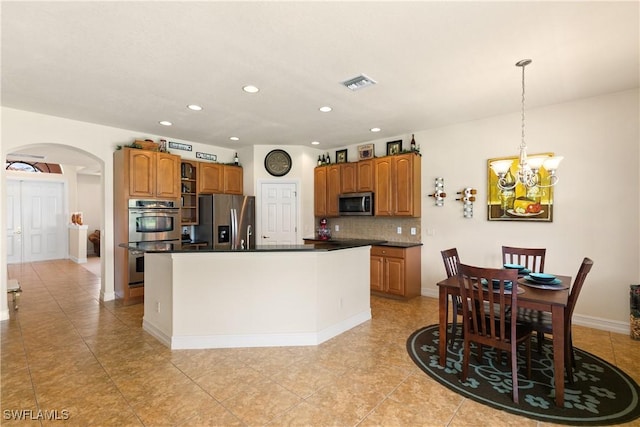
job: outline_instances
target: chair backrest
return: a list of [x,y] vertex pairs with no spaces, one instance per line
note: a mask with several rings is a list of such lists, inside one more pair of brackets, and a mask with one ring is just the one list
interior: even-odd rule
[[[517,269],[504,269],[482,268],[463,264],[459,264],[459,271],[458,276],[461,296],[463,301],[469,301],[469,304],[462,304],[465,322],[464,333],[469,335],[473,341],[476,341],[502,349],[509,341],[509,337],[516,337],[516,330],[518,274]],[[511,280],[511,288],[504,285]],[[480,284],[487,283],[486,287]],[[497,285],[493,284],[495,279]],[[507,309],[510,305],[512,309]]]
[[567,307],[567,311],[565,315],[565,319],[570,323],[572,315],[577,300],[585,280],[593,265],[593,261],[589,258],[585,257],[583,260],[576,277],[571,288],[568,300]]
[[458,265],[460,261],[458,255],[457,248],[453,248],[441,251],[441,253],[443,260],[447,276],[448,277],[456,276],[458,273]]
[[544,273],[544,264],[546,252],[546,248],[520,248],[516,247],[502,246],[503,263],[508,264],[514,264],[523,265],[527,268],[536,273]]

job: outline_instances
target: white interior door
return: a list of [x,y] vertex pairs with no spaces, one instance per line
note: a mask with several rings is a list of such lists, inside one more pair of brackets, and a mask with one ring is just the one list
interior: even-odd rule
[[6,198],[7,216],[7,263],[13,264],[22,262],[22,227],[21,222],[22,216],[20,211],[21,207],[21,193],[20,189],[21,181],[7,180],[7,194]]
[[8,263],[28,262],[67,258],[68,236],[65,217],[64,200],[64,183],[60,182],[38,181],[23,181],[7,180],[8,192],[11,196],[11,207],[7,214],[7,225],[13,227],[8,233],[9,245],[12,255],[8,257]]
[[261,185],[261,211],[260,222],[261,226],[259,244],[297,244],[298,241],[297,236],[297,183],[290,183],[263,182]]

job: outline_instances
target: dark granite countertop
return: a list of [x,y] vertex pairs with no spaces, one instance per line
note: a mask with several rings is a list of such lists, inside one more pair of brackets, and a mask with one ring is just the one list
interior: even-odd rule
[[414,242],[401,242],[380,240],[366,239],[336,239],[322,240],[314,238],[307,238],[302,239],[309,244],[312,243],[316,244],[320,242],[332,244],[345,244],[349,242],[369,242],[368,244],[379,246],[397,247],[404,248],[408,248],[418,246],[422,246],[422,243]]
[[300,252],[319,251],[330,251],[360,247],[365,246],[376,245],[385,242],[377,240],[353,239],[351,240],[329,241],[318,241],[311,244],[289,245],[258,245],[254,248],[241,250],[223,249],[216,249],[210,246],[191,247],[183,248],[173,244],[164,242],[152,243],[148,242],[143,244],[127,243],[120,244],[119,246],[129,250],[141,253],[192,253],[215,252],[277,252],[296,251]]

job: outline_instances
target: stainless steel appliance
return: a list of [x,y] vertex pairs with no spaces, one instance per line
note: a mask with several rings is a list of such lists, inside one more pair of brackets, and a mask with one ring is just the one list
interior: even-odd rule
[[[181,238],[180,223],[180,209],[175,201],[140,199],[130,199],[129,204],[129,234],[128,239],[129,243],[134,243],[141,248],[168,249],[179,247]],[[128,260],[129,268],[129,286],[140,285],[144,283],[144,255],[130,251]]]
[[366,192],[364,193],[357,193],[343,194],[339,196],[339,216],[346,216],[359,215],[364,216],[368,215],[371,216],[374,212],[374,194],[370,192]]
[[214,194],[216,195],[200,195],[199,200],[199,225],[195,227],[195,239],[206,242],[215,249],[245,250],[255,248],[255,239],[254,235],[255,223],[255,197],[234,195]]

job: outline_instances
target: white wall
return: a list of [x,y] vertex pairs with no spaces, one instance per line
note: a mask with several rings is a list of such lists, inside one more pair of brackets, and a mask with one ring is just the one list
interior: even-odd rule
[[[435,282],[443,277],[444,271],[439,251],[451,247],[458,247],[462,262],[485,266],[500,266],[500,246],[505,245],[548,248],[544,271],[575,276],[584,256],[594,259],[594,266],[576,306],[576,323],[589,323],[592,317],[621,323],[617,326],[629,328],[629,285],[640,282],[639,220],[637,196],[640,192],[638,171],[639,161],[638,89],[529,111],[526,116],[526,140],[530,153],[552,152],[566,156],[558,171],[561,180],[555,188],[554,219],[552,223],[535,223],[487,221],[487,159],[516,154],[520,140],[520,114],[513,114],[416,133],[416,141],[421,144],[423,152],[423,193],[433,192],[433,180],[439,176],[444,177],[447,197],[444,207],[434,207],[433,199],[423,198],[423,293],[435,294]],[[462,219],[461,203],[453,200],[455,192],[467,186],[478,188],[478,201],[474,205],[474,219]]]
[[[75,211],[82,212],[83,216],[83,224],[88,226],[87,231],[88,235],[101,228],[101,223],[104,209],[102,205],[101,192],[101,178],[99,175],[77,174],[77,202]],[[92,243],[87,240],[86,245],[88,254],[94,254],[94,247]]]
[[[422,286],[424,295],[436,295],[435,283],[445,275],[439,251],[456,246],[464,263],[500,267],[500,246],[507,245],[547,248],[546,271],[575,276],[582,258],[589,255],[595,263],[576,308],[576,322],[618,330],[629,330],[629,284],[640,283],[640,229],[637,196],[640,192],[639,91],[636,89],[527,111],[526,138],[530,153],[553,152],[566,157],[559,169],[560,182],[555,189],[555,214],[553,223],[488,222],[486,210],[487,159],[517,154],[520,138],[520,114],[516,113],[414,133],[422,152],[422,243]],[[2,158],[19,146],[42,142],[61,143],[93,153],[104,165],[105,229],[108,241],[108,291],[113,291],[112,226],[112,152],[117,144],[126,144],[137,138],[152,137],[134,132],[3,108]],[[321,151],[306,147],[286,147],[293,160],[293,170],[284,178],[301,180],[301,215],[303,236],[313,234],[313,168]],[[273,178],[263,168],[264,156],[275,147],[255,145],[252,150],[239,150],[241,164],[245,167],[245,193],[255,194],[257,180]],[[460,202],[454,201],[455,192],[467,186],[475,187],[479,192],[473,219],[463,219]],[[436,207],[426,195],[433,192],[433,179],[440,176],[444,177],[447,196],[444,207]],[[217,154],[220,162],[231,162],[235,150],[194,144],[194,150]],[[403,146],[408,147],[411,134],[375,140],[377,156],[385,155],[386,141],[403,139]],[[4,277],[0,294],[0,307],[7,306]],[[6,239],[5,213],[1,206],[2,239]],[[0,265],[6,265],[5,245],[0,245]],[[348,145],[350,161],[356,160],[357,149]],[[5,192],[4,173],[1,188]]]

